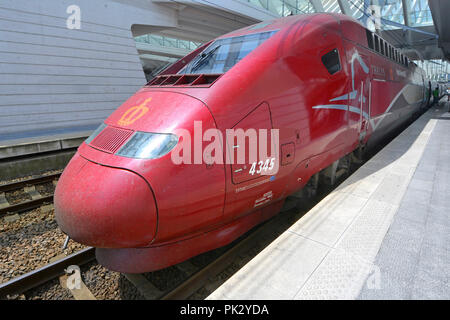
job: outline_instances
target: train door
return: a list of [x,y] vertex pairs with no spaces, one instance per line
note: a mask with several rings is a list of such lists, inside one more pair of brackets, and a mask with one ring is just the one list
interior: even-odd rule
[[368,55],[362,53],[362,50],[356,47],[352,43],[347,43],[346,54],[350,69],[351,85],[349,96],[349,125],[352,131],[352,135],[360,144],[364,144],[367,139],[367,132],[369,128],[370,118],[370,96],[371,92],[370,69],[370,60]]
[[[272,172],[276,171],[280,163],[279,154],[275,152],[279,147],[272,148],[272,123],[269,105],[266,103],[262,103],[242,120],[232,128],[234,137],[227,137],[227,147],[229,154],[227,160],[231,175],[227,182],[227,187],[225,203],[225,215],[231,219],[252,209],[259,209],[259,207],[272,200],[280,197],[279,191],[271,188],[270,180]],[[266,150],[260,151],[265,146]],[[241,139],[237,137],[241,135]]]

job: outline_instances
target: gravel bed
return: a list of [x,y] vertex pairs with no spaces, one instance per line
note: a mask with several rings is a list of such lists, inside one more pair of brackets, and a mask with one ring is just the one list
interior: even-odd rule
[[15,204],[23,202],[27,200],[31,200],[32,199],[31,195],[30,195],[23,190],[24,189],[20,189],[18,190],[17,190],[9,192],[5,192],[5,198],[7,199],[8,203],[12,205]]
[[46,196],[54,194],[55,187],[52,182],[48,182],[50,183],[41,184],[36,186],[36,190],[43,196]]
[[44,213],[41,207],[32,211],[19,215],[17,220],[8,222],[6,217],[0,218],[0,284],[13,278],[29,272],[50,262],[51,259],[62,254],[68,255],[85,247],[71,240],[66,250],[61,250],[66,236],[59,229],[54,218],[54,214],[53,209]]
[[[84,283],[97,300],[142,300],[144,299],[137,290],[122,274],[105,269],[95,261],[92,262],[81,267],[81,276]],[[56,279],[44,285],[26,292],[22,295],[14,298],[18,299],[35,300],[72,300],[74,299],[70,291],[62,287],[59,279]]]
[[34,289],[32,289],[19,296],[19,299],[28,300],[73,300],[73,297],[69,290],[62,288],[61,283],[60,285],[59,279],[55,279],[45,284]]
[[84,282],[95,297],[99,300],[144,300],[144,298],[133,285],[126,279],[124,275],[118,272],[111,271],[96,263],[92,263],[89,267],[82,268],[82,277]]

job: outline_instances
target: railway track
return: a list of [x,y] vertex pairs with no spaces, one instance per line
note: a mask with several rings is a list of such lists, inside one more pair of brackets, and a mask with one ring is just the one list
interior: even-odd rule
[[[62,173],[56,173],[54,174],[41,176],[25,180],[0,185],[0,216],[10,213],[27,211],[53,202],[53,195],[41,195],[36,189],[36,185],[53,182],[54,186]],[[6,192],[8,192],[23,189],[24,193],[31,197],[31,200],[26,200],[19,203],[10,204],[6,197]]]
[[83,265],[95,259],[95,248],[88,247],[70,255],[35,270],[13,279],[5,283],[0,284],[0,298],[5,298],[14,295],[21,294],[28,290],[32,289],[39,286],[64,274],[67,267],[71,265]]

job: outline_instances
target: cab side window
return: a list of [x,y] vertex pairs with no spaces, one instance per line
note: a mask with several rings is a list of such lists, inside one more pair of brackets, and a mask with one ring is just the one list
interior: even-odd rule
[[323,55],[321,59],[323,64],[331,75],[335,74],[336,73],[341,70],[341,66],[339,57],[339,53],[337,49],[334,49],[329,52]]

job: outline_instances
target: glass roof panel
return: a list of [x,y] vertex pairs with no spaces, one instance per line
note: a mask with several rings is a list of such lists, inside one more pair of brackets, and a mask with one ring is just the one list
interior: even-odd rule
[[388,20],[399,23],[404,24],[404,18],[403,11],[402,0],[380,0],[379,3],[381,7],[381,17],[387,20]]
[[[379,0],[375,1],[367,0],[345,0],[348,4],[353,18],[364,20],[365,16],[369,16],[369,3],[379,4],[381,17],[386,20],[401,24],[405,23],[402,0]],[[299,14],[314,13],[315,10],[310,0],[244,0],[258,7],[263,8],[281,17],[290,15]],[[433,24],[431,13],[428,4],[428,0],[407,0],[409,12],[408,16],[410,20],[411,26],[425,26]],[[341,11],[338,0],[320,0],[326,13],[329,12],[341,13]],[[384,30],[400,28],[398,26],[386,24],[383,27]]]
[[145,35],[137,36],[133,39],[138,42],[142,42],[160,46],[193,50],[200,46],[202,43],[172,38],[158,35],[150,34]]
[[294,14],[301,14],[314,13],[315,11],[312,5],[309,0],[284,0],[284,2],[287,8]]
[[347,0],[349,4],[350,10],[352,12],[352,16],[356,19],[358,19],[362,18],[365,13],[364,6],[364,0]]
[[337,13],[341,13],[341,12],[338,1],[336,0],[322,0],[322,3],[325,11],[328,12]]
[[431,12],[427,0],[412,0],[414,1],[408,0],[412,2],[411,7],[410,13],[409,14],[412,27],[413,26],[420,26],[433,25],[433,22]]
[[285,16],[299,14],[314,13],[315,11],[312,5],[309,0],[245,0],[254,5],[265,9],[280,16]]

